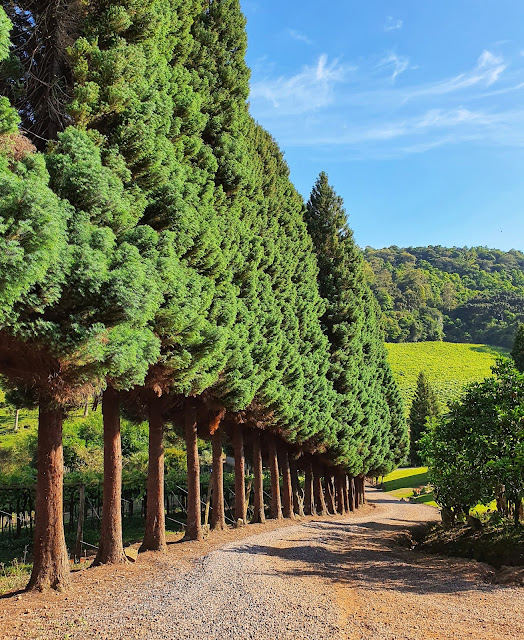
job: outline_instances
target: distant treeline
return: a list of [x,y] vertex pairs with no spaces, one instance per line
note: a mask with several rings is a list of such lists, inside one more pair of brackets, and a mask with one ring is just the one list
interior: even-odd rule
[[524,322],[524,252],[513,250],[506,252],[484,247],[462,248],[448,248],[437,246],[400,248],[392,246],[384,249],[366,248],[364,253],[368,265],[367,274],[368,280],[383,312],[383,321],[387,340],[391,342],[414,342],[428,340],[483,343],[509,348],[512,344],[518,322]]

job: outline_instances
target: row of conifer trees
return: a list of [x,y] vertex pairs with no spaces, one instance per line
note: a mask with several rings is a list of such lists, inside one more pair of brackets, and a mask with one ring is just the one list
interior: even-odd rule
[[[0,372],[6,383],[39,405],[38,468],[34,562],[29,588],[65,587],[69,570],[62,523],[62,422],[66,411],[103,388],[104,476],[102,531],[97,562],[117,562],[123,558],[120,516],[121,462],[119,422],[122,409],[137,420],[149,419],[150,431],[147,518],[143,550],[164,548],[163,429],[170,422],[185,433],[188,463],[188,537],[201,537],[197,436],[213,439],[214,526],[225,526],[220,511],[222,442],[231,437],[236,455],[237,500],[242,515],[244,438],[249,442],[256,479],[265,459],[278,483],[278,461],[283,474],[285,515],[291,515],[288,490],[299,466],[306,474],[306,490],[320,476],[343,478],[384,473],[405,457],[407,442],[402,404],[386,360],[376,304],[364,281],[362,258],[347,225],[342,203],[321,173],[306,208],[289,179],[289,170],[275,141],[249,114],[245,22],[237,0],[12,0],[0,14],[0,242]],[[262,517],[259,486],[257,517]]]

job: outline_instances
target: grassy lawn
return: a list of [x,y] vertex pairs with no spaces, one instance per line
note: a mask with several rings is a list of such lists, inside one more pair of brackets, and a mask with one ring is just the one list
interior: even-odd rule
[[[414,496],[413,488],[414,489],[428,485],[428,471],[427,467],[418,467],[414,468],[399,468],[383,478],[383,490],[395,497],[400,498],[409,499],[414,502],[427,504],[431,506],[438,507],[437,503],[434,500],[434,496],[432,492],[425,493],[418,496]],[[494,501],[488,505],[478,505],[471,510],[471,513],[478,516],[487,512],[496,510],[496,502]]]
[[398,498],[411,499],[409,501],[427,504],[436,507],[438,506],[434,500],[433,492],[429,492],[418,496],[414,496],[414,489],[428,485],[428,480],[427,467],[418,467],[416,468],[403,468],[397,469],[388,475],[383,480],[383,490]]

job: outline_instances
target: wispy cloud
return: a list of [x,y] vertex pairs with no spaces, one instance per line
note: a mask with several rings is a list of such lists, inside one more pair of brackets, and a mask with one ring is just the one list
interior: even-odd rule
[[287,31],[290,37],[295,40],[301,42],[302,42],[308,45],[313,45],[313,41],[305,34],[296,30],[292,29],[288,29]]
[[410,64],[409,58],[405,56],[400,56],[393,52],[391,52],[381,59],[377,65],[378,68],[383,68],[383,67],[392,69],[391,77],[391,81],[394,83],[398,76],[405,72],[409,68]]
[[273,79],[269,79],[256,82],[251,86],[251,100],[263,99],[271,104],[279,113],[298,114],[316,110],[321,107],[325,107],[333,101],[335,85],[343,81],[346,75],[351,68],[343,66],[338,59],[329,62],[327,54],[321,54],[314,66],[306,66],[297,74],[287,78],[283,76]]
[[430,95],[437,96],[452,93],[477,86],[489,87],[499,80],[500,76],[507,68],[504,58],[496,55],[486,49],[479,57],[476,65],[472,71],[460,74],[446,80],[434,83],[422,88],[415,90],[410,97],[425,95]]
[[[379,124],[370,122],[366,127],[361,123],[357,126],[344,126],[334,135],[328,135],[320,136],[312,141],[318,145],[336,145],[336,146],[366,142],[377,142],[390,141],[401,138],[423,136],[433,131],[444,130],[450,131],[447,139],[458,141],[464,136],[471,137],[472,132],[480,127],[492,127],[497,128],[505,124],[524,118],[524,111],[501,114],[492,114],[480,111],[472,111],[463,107],[453,109],[431,109],[419,115],[414,115],[400,120]],[[434,144],[426,142],[422,145]],[[309,139],[306,144],[312,143]]]
[[406,154],[421,153],[450,144],[481,144],[495,146],[524,147],[524,108],[509,108],[516,103],[511,94],[524,90],[524,64],[518,55],[510,62],[492,51],[483,50],[470,69],[449,77],[430,79],[420,71],[409,75],[411,83],[395,81],[407,71],[417,69],[406,56],[391,52],[377,62],[371,60],[360,62],[358,69],[329,58],[324,54],[313,64],[306,66],[292,76],[269,77],[253,84],[251,100],[255,115],[271,130],[284,145],[299,147],[315,147],[328,153],[329,148],[348,157],[398,157]]
[[402,28],[403,26],[403,20],[401,19],[395,19],[391,16],[387,16],[384,26],[384,31],[388,32],[398,30]]

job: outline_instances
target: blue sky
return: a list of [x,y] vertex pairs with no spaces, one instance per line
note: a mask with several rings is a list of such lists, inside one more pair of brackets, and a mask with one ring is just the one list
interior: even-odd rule
[[359,245],[376,247],[439,244],[446,246],[484,245],[507,250],[513,248],[524,250],[524,3],[520,0],[304,0],[300,2],[281,0],[240,0],[248,22],[248,63],[251,68],[251,113],[276,139],[286,155],[294,184],[306,199],[319,172],[325,170],[337,192],[344,198],[349,221]]

